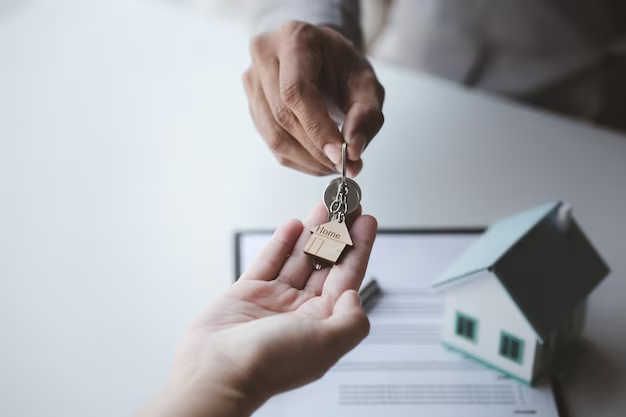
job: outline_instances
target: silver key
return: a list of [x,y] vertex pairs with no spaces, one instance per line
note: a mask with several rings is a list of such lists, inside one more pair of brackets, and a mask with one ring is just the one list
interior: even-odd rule
[[324,191],[323,199],[326,207],[329,211],[328,218],[329,222],[333,217],[333,211],[337,212],[338,207],[333,208],[333,204],[338,204],[339,199],[345,202],[346,207],[340,207],[344,215],[349,215],[356,211],[360,204],[361,198],[361,190],[358,184],[353,180],[346,177],[347,149],[347,143],[342,143],[342,176],[331,181]]
[[[347,144],[343,142],[342,151],[342,176],[331,181],[324,191],[323,199],[328,211],[328,222],[337,222],[340,224],[346,221],[346,216],[356,211],[360,205],[361,197],[361,190],[358,184],[353,180],[346,177],[347,148]],[[322,264],[316,261],[314,264],[316,270],[322,269]]]

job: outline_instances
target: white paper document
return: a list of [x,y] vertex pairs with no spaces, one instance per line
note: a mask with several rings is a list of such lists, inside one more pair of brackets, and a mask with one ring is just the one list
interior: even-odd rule
[[[324,416],[385,417],[406,416],[452,417],[466,416],[495,417],[529,415],[540,417],[559,417],[551,386],[529,388],[456,353],[447,351],[440,343],[440,322],[443,309],[443,296],[431,290],[432,281],[477,239],[476,234],[434,233],[418,233],[414,234],[382,233],[377,238],[365,278],[376,278],[383,292],[382,296],[372,305],[368,313],[371,323],[370,335],[355,349],[338,362],[321,380],[304,387],[273,398],[256,413],[254,417],[317,417]],[[244,271],[272,234],[258,234],[241,234],[239,242],[239,269]]]

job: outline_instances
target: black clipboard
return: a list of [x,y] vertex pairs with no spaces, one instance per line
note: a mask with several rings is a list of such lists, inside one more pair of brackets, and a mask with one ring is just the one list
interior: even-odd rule
[[[487,229],[484,227],[463,227],[451,228],[446,227],[442,228],[425,228],[403,229],[379,229],[376,235],[448,235],[452,234],[459,235],[476,235],[481,234]],[[259,229],[257,230],[239,231],[235,232],[234,239],[234,269],[235,273],[234,282],[243,274],[241,264],[241,241],[247,235],[271,235],[275,231],[267,229]],[[556,378],[550,378],[551,385],[557,408],[558,413],[560,417],[570,417],[564,399],[560,381]]]

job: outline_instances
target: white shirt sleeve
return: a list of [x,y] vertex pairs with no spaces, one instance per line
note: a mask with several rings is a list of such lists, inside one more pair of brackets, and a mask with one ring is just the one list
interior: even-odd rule
[[297,20],[316,25],[329,25],[338,29],[360,49],[362,45],[362,33],[360,23],[360,7],[359,0],[252,0],[249,4],[253,7],[252,26],[254,34],[272,30],[292,20]]

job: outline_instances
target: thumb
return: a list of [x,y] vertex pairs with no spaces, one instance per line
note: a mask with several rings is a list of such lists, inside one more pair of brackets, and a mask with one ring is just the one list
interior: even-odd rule
[[351,289],[346,291],[338,298],[334,307],[331,317],[326,320],[326,326],[329,336],[328,340],[332,343],[334,349],[342,356],[358,345],[369,333],[370,326],[368,318],[362,306],[357,292]]
[[348,144],[348,156],[350,160],[355,161],[359,160],[366,147],[382,127],[384,120],[382,109],[384,98],[384,90],[376,78],[373,72],[368,71],[361,74],[350,81],[348,86],[347,109],[347,113],[343,129],[343,134]]
[[356,314],[365,314],[362,308],[360,300],[358,293],[354,289],[344,291],[337,300],[333,309],[333,317],[346,318],[345,316],[350,316]]

